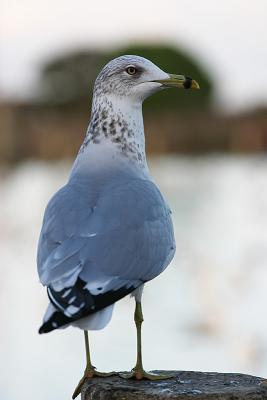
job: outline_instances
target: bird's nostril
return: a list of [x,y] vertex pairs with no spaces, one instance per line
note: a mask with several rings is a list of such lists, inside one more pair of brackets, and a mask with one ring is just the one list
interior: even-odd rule
[[185,89],[190,89],[192,84],[192,78],[188,77],[185,77],[185,81],[183,85]]

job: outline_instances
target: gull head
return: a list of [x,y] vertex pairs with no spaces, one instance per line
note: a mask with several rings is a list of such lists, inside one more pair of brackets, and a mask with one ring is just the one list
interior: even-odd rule
[[[142,57],[133,55],[126,55],[114,59],[104,66],[104,67],[97,77],[94,88],[92,107],[91,118],[85,139],[79,153],[80,155],[85,154],[84,150],[88,147],[91,161],[93,156],[99,166],[99,153],[95,150],[98,148],[102,157],[106,160],[113,159],[118,159],[118,154],[122,155],[124,160],[127,159],[139,164],[145,170],[147,170],[145,147],[144,128],[142,112],[142,103],[147,97],[160,90],[170,87],[188,89],[198,89],[199,85],[192,78],[181,75],[176,75],[168,73],[162,70],[150,61]],[[98,146],[88,146],[89,142]],[[108,164],[103,162],[103,166]],[[74,170],[79,163],[75,165]]]
[[167,73],[162,70],[152,62],[142,57],[133,55],[126,55],[114,59],[104,66],[104,67],[98,76],[95,83],[94,92],[96,96],[104,95],[108,97],[119,97],[125,99],[130,99],[134,102],[141,102],[154,93],[162,89],[172,87],[188,89],[199,89],[199,86],[196,81],[189,77]]

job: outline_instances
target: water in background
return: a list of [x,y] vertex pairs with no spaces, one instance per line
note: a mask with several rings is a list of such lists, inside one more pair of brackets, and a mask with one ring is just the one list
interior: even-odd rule
[[[176,234],[177,248],[176,256],[170,267],[158,278],[146,285],[143,301],[145,322],[143,326],[144,363],[147,369],[178,369],[237,372],[249,373],[262,376],[267,375],[267,320],[266,316],[267,286],[267,159],[263,157],[245,158],[208,157],[204,158],[153,158],[150,163],[155,178],[172,208]],[[51,164],[31,162],[0,174],[0,252],[1,256],[0,305],[1,324],[0,335],[0,349],[1,359],[0,388],[1,398],[5,400],[45,400],[49,399],[64,400],[69,398],[84,369],[85,359],[82,332],[73,328],[41,336],[37,333],[47,302],[45,289],[39,284],[35,264],[36,246],[44,208],[51,194],[66,181],[70,164]],[[134,301],[128,297],[117,304],[112,321],[105,330],[91,333],[92,360],[99,370],[126,370],[133,367],[135,360],[135,335],[133,319]]]

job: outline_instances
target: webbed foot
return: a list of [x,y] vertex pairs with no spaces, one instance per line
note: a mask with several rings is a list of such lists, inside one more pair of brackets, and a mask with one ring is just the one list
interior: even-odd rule
[[135,367],[129,372],[125,372],[119,373],[119,376],[125,379],[132,379],[141,380],[145,379],[150,380],[160,380],[169,379],[175,377],[175,375],[170,374],[168,375],[152,373],[153,372],[146,372],[143,368]]
[[91,367],[85,370],[84,374],[73,393],[72,398],[73,399],[75,399],[81,392],[82,387],[85,382],[87,379],[91,379],[95,377],[107,377],[118,374],[115,372],[101,372],[97,371],[95,367]]

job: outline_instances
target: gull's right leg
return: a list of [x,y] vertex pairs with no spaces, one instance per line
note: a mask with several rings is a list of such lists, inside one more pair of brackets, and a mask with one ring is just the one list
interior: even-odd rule
[[142,307],[140,299],[137,299],[140,301],[136,301],[136,304],[134,318],[136,327],[137,337],[137,359],[135,367],[133,368],[131,372],[123,373],[118,374],[123,378],[128,379],[135,379],[140,380],[144,379],[153,380],[158,380],[169,379],[174,377],[174,375],[169,375],[157,374],[150,372],[145,371],[143,367],[142,358],[142,349],[141,332],[141,328],[143,321]]

